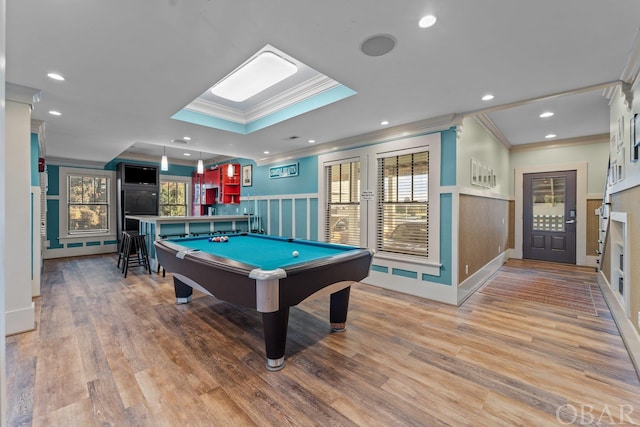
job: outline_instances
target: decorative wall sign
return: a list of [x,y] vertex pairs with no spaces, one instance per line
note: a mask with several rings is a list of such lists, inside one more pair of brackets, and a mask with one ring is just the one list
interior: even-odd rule
[[299,169],[298,166],[298,162],[289,164],[272,167],[269,169],[269,173],[270,179],[283,178],[289,177],[298,176]]

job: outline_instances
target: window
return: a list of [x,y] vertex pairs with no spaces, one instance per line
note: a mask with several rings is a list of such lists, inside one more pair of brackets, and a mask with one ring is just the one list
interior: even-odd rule
[[188,195],[187,193],[188,183],[184,181],[162,181],[160,185],[160,216],[186,216],[188,211]]
[[429,254],[429,150],[399,155],[378,158],[377,250],[381,251],[418,256],[428,258]]
[[70,174],[67,177],[67,231],[69,235],[74,235],[86,233],[105,233],[109,231],[109,207],[110,179],[105,176],[82,175]]
[[353,162],[325,166],[325,174],[327,181],[326,189],[327,193],[326,217],[326,240],[333,243],[339,243],[360,246],[360,162]]

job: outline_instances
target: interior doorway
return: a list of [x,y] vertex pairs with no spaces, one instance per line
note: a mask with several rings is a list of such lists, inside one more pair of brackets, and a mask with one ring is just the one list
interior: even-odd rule
[[578,220],[576,205],[576,170],[571,170],[523,174],[523,258],[572,264],[576,264],[576,225]]

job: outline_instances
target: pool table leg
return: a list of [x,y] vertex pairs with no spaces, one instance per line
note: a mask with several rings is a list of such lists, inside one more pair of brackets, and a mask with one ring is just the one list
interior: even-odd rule
[[267,357],[266,368],[271,371],[277,371],[283,368],[285,362],[284,358],[289,314],[289,307],[284,307],[279,310],[274,312],[262,313],[266,353]]
[[192,298],[193,288],[187,285],[175,277],[174,278],[174,286],[176,298],[176,304],[185,304],[190,302]]
[[350,286],[330,295],[330,316],[331,330],[334,332],[342,332],[346,330],[346,323],[349,300],[350,292]]

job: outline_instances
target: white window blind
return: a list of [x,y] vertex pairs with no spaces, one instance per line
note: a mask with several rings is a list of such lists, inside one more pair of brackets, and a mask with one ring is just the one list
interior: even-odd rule
[[360,162],[344,163],[325,166],[325,174],[327,181],[326,189],[327,193],[326,220],[326,241],[334,243],[339,243],[360,246]]
[[377,250],[382,251],[425,257],[429,256],[429,243],[428,238],[429,232],[429,151],[378,158]]
[[107,232],[109,229],[109,207],[110,179],[103,176],[73,175],[68,175],[67,180],[67,221],[69,234],[79,234],[89,232]]

